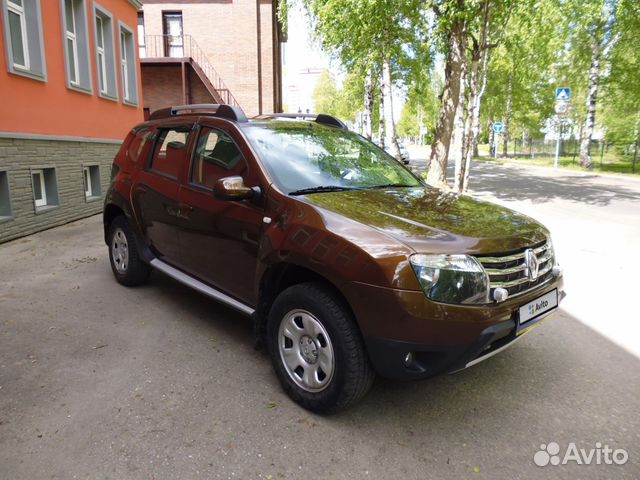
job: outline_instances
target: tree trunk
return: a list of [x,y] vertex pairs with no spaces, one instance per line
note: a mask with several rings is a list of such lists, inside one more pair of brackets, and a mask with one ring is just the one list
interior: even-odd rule
[[383,78],[380,79],[379,112],[378,137],[378,142],[379,146],[383,149],[385,148],[385,111],[385,107],[384,82]]
[[385,98],[384,105],[386,110],[384,115],[385,123],[385,144],[387,147],[391,147],[394,155],[398,161],[401,161],[401,155],[396,133],[395,123],[393,113],[393,106],[392,85],[390,67],[390,63],[388,59],[383,62],[383,78],[382,93]]
[[460,95],[460,76],[461,64],[465,53],[463,45],[466,34],[464,20],[454,20],[449,33],[449,45],[445,70],[445,82],[441,100],[441,107],[431,151],[427,182],[437,186],[447,186],[446,175],[448,156],[455,114]]
[[[465,147],[462,184],[459,190],[462,193],[466,192],[468,188],[472,156],[478,156],[478,144],[480,129],[480,116],[482,101],[487,85],[489,57],[490,45],[490,33],[491,19],[490,0],[485,0],[483,7],[483,21],[480,34],[480,43],[475,43],[472,59],[470,86],[470,102],[471,108],[470,117],[470,130],[467,134],[467,143]],[[482,61],[481,70],[479,73],[480,66],[479,62]],[[479,75],[483,79],[479,82]]]
[[368,140],[372,140],[373,120],[373,106],[374,102],[373,79],[373,72],[371,68],[369,68],[365,77],[364,96],[363,130],[363,134]]
[[[474,108],[472,124],[473,144],[473,156],[475,157],[479,156],[478,147],[480,128],[480,111],[484,95],[486,91],[488,75],[489,55],[489,49],[485,48],[482,52],[482,64],[480,88],[476,98],[477,102],[477,109]],[[489,38],[488,25],[487,27],[486,42],[489,43]],[[466,173],[468,183],[468,170]]]
[[476,134],[474,131],[474,125],[479,122],[480,105],[478,87],[478,74],[480,55],[480,51],[477,43],[473,48],[469,79],[469,105],[465,123],[464,140],[462,147],[462,151],[461,170],[459,178],[456,178],[456,188],[459,193],[465,192],[467,188],[471,161],[473,154],[473,145]]
[[465,128],[466,118],[465,114],[467,110],[467,99],[466,94],[468,79],[468,65],[467,56],[465,52],[461,65],[460,82],[460,90],[459,99],[454,120],[454,132],[451,144],[449,157],[454,161],[454,188],[456,190],[463,173],[462,169],[463,155],[463,146],[465,138]]
[[513,81],[513,73],[511,72],[509,76],[508,84],[507,97],[505,119],[503,133],[503,156],[508,157],[508,144],[510,140],[511,114],[512,116],[512,103]]
[[582,167],[591,169],[593,165],[591,157],[591,142],[594,130],[598,91],[600,76],[601,52],[601,45],[597,38],[593,38],[591,66],[589,72],[589,82],[587,98],[587,111],[586,118],[582,132],[580,152],[580,163]]

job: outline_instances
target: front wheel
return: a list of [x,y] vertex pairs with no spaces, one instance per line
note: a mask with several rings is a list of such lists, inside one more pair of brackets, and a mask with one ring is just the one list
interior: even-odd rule
[[146,282],[150,273],[150,267],[142,261],[138,253],[135,234],[125,217],[119,216],[112,221],[109,230],[109,257],[112,270],[117,281],[122,284],[128,286],[132,286],[139,285]]
[[350,311],[338,295],[319,283],[305,283],[289,287],[277,297],[271,309],[267,325],[269,350],[276,372],[283,387],[292,399],[309,410],[320,413],[330,413],[344,409],[360,400],[372,385],[374,373],[370,365],[357,327]]

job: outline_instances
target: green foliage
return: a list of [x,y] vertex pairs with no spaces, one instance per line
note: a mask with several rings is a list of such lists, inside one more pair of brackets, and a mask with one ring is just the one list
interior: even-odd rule
[[419,129],[421,125],[427,128],[427,143],[432,141],[440,108],[439,93],[442,88],[442,79],[431,70],[427,72],[421,80],[417,80],[410,86],[407,99],[398,126],[398,132],[400,136],[411,137],[417,137],[419,134]]
[[612,51],[610,75],[606,78],[603,88],[603,95],[606,100],[602,112],[602,122],[607,128],[607,140],[616,143],[632,143],[640,140],[640,82],[637,75],[640,70],[640,51],[638,47],[640,43],[640,4],[633,0],[625,0],[620,3],[617,14],[618,23],[614,34],[618,36],[618,40]]
[[319,113],[325,113],[331,115],[336,115],[338,102],[338,91],[335,80],[329,71],[325,69],[322,73],[313,93],[313,98],[315,105],[315,111]]
[[288,0],[278,0],[277,5],[277,11],[276,13],[278,22],[282,25],[282,32],[285,38],[288,36]]
[[342,88],[339,89],[334,78],[328,70],[324,70],[321,75],[318,83],[313,93],[313,97],[316,113],[323,113],[335,116],[345,121],[353,122],[357,112],[361,111],[363,107],[363,97],[364,83],[363,78],[355,74],[349,74],[346,79]]
[[[470,48],[479,41],[485,3],[491,18],[488,81],[481,110],[481,138],[487,138],[492,121],[505,120],[508,97],[511,102],[511,137],[543,137],[546,124],[554,117],[555,89],[561,86],[572,87],[573,96],[568,117],[575,136],[586,117],[588,78],[594,45],[601,45],[603,53],[596,122],[609,141],[631,143],[640,137],[640,47],[640,3],[636,0],[397,0],[302,0],[313,22],[316,37],[325,49],[341,62],[349,74],[343,89],[327,89],[323,96],[333,98],[320,104],[347,121],[363,108],[363,85],[367,70],[372,67],[377,77],[382,59],[390,58],[394,82],[405,87],[407,102],[398,126],[399,135],[416,136],[421,123],[433,132],[440,108],[439,97],[443,82],[432,65],[434,58],[443,58],[447,52],[447,33],[455,21],[464,20]],[[379,123],[374,112],[374,131]]]

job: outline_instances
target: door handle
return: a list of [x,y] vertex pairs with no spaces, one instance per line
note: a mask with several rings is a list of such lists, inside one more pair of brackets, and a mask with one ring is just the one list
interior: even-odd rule
[[178,205],[177,216],[184,219],[189,219],[189,215],[194,209],[195,208],[190,205],[185,203],[179,203]]

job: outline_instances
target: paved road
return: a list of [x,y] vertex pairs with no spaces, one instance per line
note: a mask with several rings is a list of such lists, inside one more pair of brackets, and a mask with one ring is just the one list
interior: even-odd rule
[[[353,409],[332,417],[315,416],[291,403],[279,388],[266,354],[253,350],[249,320],[156,273],[147,286],[128,290],[112,280],[97,216],[0,246],[0,479],[182,479],[202,478],[427,479],[640,479],[640,360],[564,310],[503,353],[466,371],[417,383],[377,382],[368,397]],[[571,441],[587,451],[598,445],[627,450],[630,460],[624,465],[592,465],[536,466],[533,459],[541,445],[556,441],[564,452]],[[598,213],[615,203],[605,191],[566,186],[553,192],[553,197],[590,198]],[[501,175],[513,178],[511,170],[485,170],[485,180],[472,186],[478,191],[483,188],[503,192]],[[601,302],[599,290],[615,280],[601,277],[604,266],[595,264],[590,282],[593,304]],[[523,173],[522,193],[535,200],[545,196],[535,173]],[[602,212],[593,220],[583,220],[597,230],[614,216]],[[563,258],[572,247],[557,239]],[[630,309],[625,316],[630,323],[639,319]],[[547,179],[545,192],[556,185]]]

